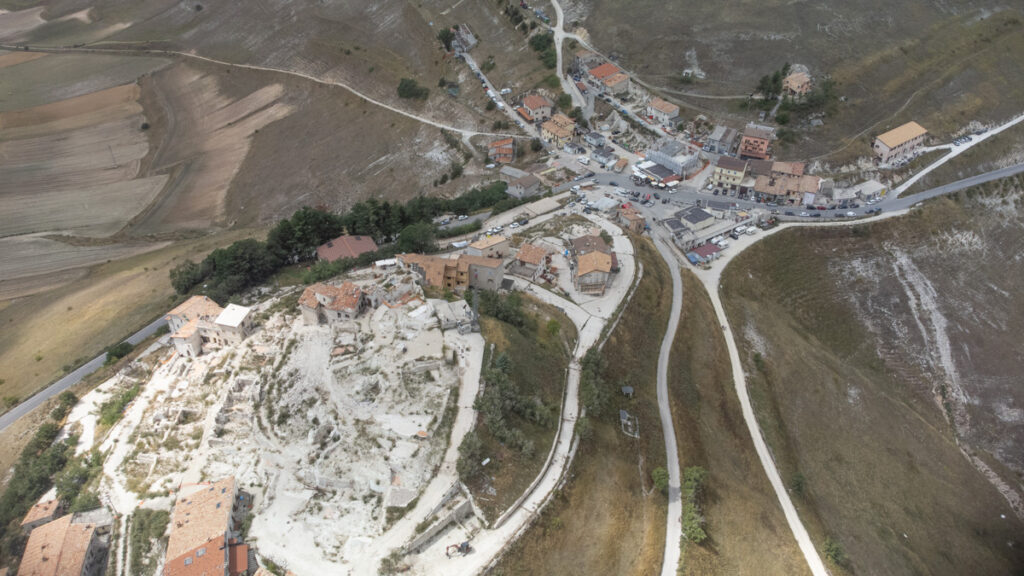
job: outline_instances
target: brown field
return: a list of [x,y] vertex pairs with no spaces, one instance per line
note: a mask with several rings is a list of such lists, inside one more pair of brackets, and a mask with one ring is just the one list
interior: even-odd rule
[[200,259],[211,250],[241,238],[261,235],[261,231],[239,230],[191,240],[185,240],[154,251],[98,265],[81,279],[52,290],[7,302],[0,311],[0,363],[0,395],[25,397],[64,374],[66,366],[75,366],[145,325],[170,308],[176,299],[168,279],[169,270],[186,258]]
[[0,239],[0,253],[6,254],[0,261],[0,300],[12,299],[31,294],[86,274],[90,266],[166,247],[167,242],[123,244],[75,245],[36,235],[24,235]]
[[[608,362],[605,378],[615,390],[627,381],[636,389],[635,399],[625,400],[616,392],[601,417],[589,416],[594,432],[593,437],[582,442],[569,473],[569,479],[529,530],[514,544],[491,573],[500,576],[553,574],[578,576],[604,574],[635,576],[659,574],[664,550],[667,498],[652,487],[650,471],[665,463],[665,453],[656,400],[656,370],[659,345],[664,334],[672,296],[668,269],[648,240],[636,238],[634,242],[644,266],[644,276],[602,352]],[[622,407],[639,416],[641,436],[638,440],[627,437],[619,430],[618,411]]]
[[960,451],[966,450],[988,464],[1010,492],[1019,491],[1024,433],[1020,411],[1020,341],[1012,336],[1024,327],[1020,301],[1021,267],[1007,264],[1019,256],[1021,241],[1021,181],[1017,179],[929,202],[906,217],[860,227],[795,230],[773,236],[738,256],[723,275],[723,299],[745,360],[751,398],[766,439],[787,484],[802,474],[805,489],[793,499],[819,548],[828,536],[839,542],[850,558],[849,571],[856,574],[1013,574],[1024,564],[1024,524],[995,486]]
[[689,270],[683,270],[684,292],[682,314],[669,369],[673,415],[682,467],[700,466],[709,471],[704,509],[708,539],[700,545],[687,543],[682,556],[683,575],[713,575],[808,574],[809,570],[778,504],[775,493],[766,478],[749,436],[733,386],[728,353],[709,298],[702,285]]
[[10,52],[0,51],[0,68],[11,66],[43,57],[47,54],[40,53],[24,52]]

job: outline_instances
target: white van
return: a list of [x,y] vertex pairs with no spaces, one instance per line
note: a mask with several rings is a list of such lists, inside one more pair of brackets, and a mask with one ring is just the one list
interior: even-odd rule
[[740,225],[735,228],[734,231],[737,234],[744,234],[747,229],[748,228],[744,225]]
[[584,165],[588,165],[590,161],[591,160],[587,157],[585,156],[581,156],[577,159],[580,164]]

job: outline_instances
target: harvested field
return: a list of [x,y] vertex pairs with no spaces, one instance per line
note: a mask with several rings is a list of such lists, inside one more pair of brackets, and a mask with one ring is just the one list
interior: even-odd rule
[[105,244],[95,245],[73,245],[36,235],[25,235],[0,239],[0,250],[5,256],[0,262],[0,300],[12,299],[31,294],[86,274],[87,268],[96,264],[123,258],[164,247],[167,243]]
[[41,53],[21,52],[10,52],[0,51],[0,68],[12,66],[40,58],[45,56],[46,54]]
[[252,135],[269,124],[288,115],[294,108],[278,101],[283,92],[283,86],[276,84],[266,85],[238,98],[231,98],[221,92],[216,76],[181,64],[153,77],[157,98],[167,103],[159,112],[160,120],[152,156],[147,159],[146,174],[173,174],[173,181],[166,191],[132,226],[135,233],[164,233],[187,228],[204,228],[223,222],[225,215],[225,196],[249,149]]
[[105,347],[117,342],[171,308],[178,299],[168,281],[168,271],[186,258],[200,259],[211,250],[245,237],[262,236],[265,231],[237,230],[203,238],[183,240],[159,250],[97,265],[77,282],[0,305],[0,380],[0,396],[16,396],[24,398],[65,373],[64,367],[74,365],[95,355]]
[[83,54],[51,54],[45,57],[6,67],[0,78],[0,92],[4,97],[0,102],[0,112],[25,109],[70,99],[134,82],[141,76],[166,66],[171,62],[167,59],[154,57]]

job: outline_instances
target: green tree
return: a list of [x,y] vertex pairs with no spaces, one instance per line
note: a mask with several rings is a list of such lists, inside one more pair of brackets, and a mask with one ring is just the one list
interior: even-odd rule
[[682,524],[684,537],[697,544],[701,544],[707,537],[704,527],[704,518],[692,504],[687,504],[684,509]]
[[452,47],[452,43],[455,38],[455,33],[449,28],[442,28],[437,34],[437,38],[440,40],[444,47],[445,51],[451,51]]
[[397,89],[398,97],[406,99],[417,99],[424,100],[428,98],[429,94],[429,89],[425,87],[420,86],[415,79],[407,78],[401,78]]
[[664,467],[658,467],[651,471],[651,478],[656,488],[664,494],[667,494],[669,483],[669,473]]
[[481,461],[483,446],[482,442],[475,431],[470,431],[464,438],[458,449],[459,453],[459,458],[457,462],[457,469],[460,479],[467,481],[477,474],[481,468]]
[[186,294],[195,286],[202,281],[205,277],[200,266],[191,260],[186,261],[170,270],[170,278],[172,286],[178,294]]
[[485,109],[488,111],[492,111],[496,108],[496,104],[494,100],[490,100],[485,104]]
[[532,138],[530,143],[530,147],[533,152],[538,152],[543,149],[543,145],[540,139],[536,138]]
[[433,225],[427,222],[418,222],[403,229],[399,235],[397,246],[399,252],[417,252],[426,253],[436,251],[435,230]]
[[[562,110],[569,110],[572,106],[572,99],[570,95],[566,93],[562,92],[557,98],[557,107]],[[575,117],[579,115],[577,111],[578,107],[576,109],[571,111],[570,114],[571,117]],[[576,112],[576,116],[572,115]]]
[[785,111],[779,111],[775,117],[775,121],[780,125],[787,125],[790,120],[790,116],[789,112]]

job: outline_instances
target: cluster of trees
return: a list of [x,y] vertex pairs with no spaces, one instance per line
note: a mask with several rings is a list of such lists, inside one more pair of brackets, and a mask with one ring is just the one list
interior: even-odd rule
[[452,29],[448,28],[443,28],[437,33],[437,37],[441,42],[444,47],[445,51],[451,51],[452,47],[452,43],[455,39],[455,34]]
[[598,418],[606,408],[611,396],[610,385],[605,381],[604,374],[607,365],[606,361],[595,347],[592,347],[585,355],[581,363],[580,390],[581,399],[590,416]]
[[530,37],[529,44],[534,51],[538,53],[538,57],[542,62],[546,68],[553,69],[557,66],[557,55],[552,34],[546,33],[537,33]]
[[452,199],[429,197],[418,197],[404,204],[372,199],[355,204],[347,213],[339,214],[304,207],[295,212],[291,218],[282,220],[269,231],[265,241],[246,239],[212,252],[199,263],[188,260],[170,271],[171,284],[179,294],[187,294],[201,285],[200,291],[222,304],[234,295],[263,282],[283,266],[315,259],[316,247],[344,233],[372,237],[381,248],[377,252],[361,255],[360,258],[316,265],[310,273],[318,279],[328,278],[358,265],[366,265],[376,259],[388,257],[401,252],[431,252],[436,250],[437,230],[430,220],[446,212],[464,214],[490,208],[495,214],[519,205],[520,201],[506,194],[507,183],[493,182]]
[[60,442],[55,442],[59,431],[59,426],[52,422],[45,422],[37,431],[21,453],[6,489],[0,499],[0,565],[10,565],[12,560],[20,556],[26,540],[20,529],[20,522],[31,506],[51,487],[53,476],[62,470],[73,454],[78,437],[71,436]]
[[512,363],[506,353],[500,353],[494,360],[491,366],[483,373],[482,378],[485,383],[484,393],[475,400],[473,407],[483,415],[483,420],[490,434],[502,444],[514,448],[528,458],[536,452],[534,442],[510,422],[510,416],[514,415],[540,426],[549,427],[553,425],[554,419],[550,409],[538,398],[522,394],[511,376]]
[[429,89],[419,85],[415,79],[407,78],[401,78],[397,89],[398,97],[406,99],[413,99],[426,100],[429,96]]
[[762,76],[756,87],[756,91],[763,95],[762,103],[769,102],[768,107],[771,108],[771,101],[776,99],[782,92],[783,81],[789,73],[791,66],[787,61],[781,69],[775,71],[771,74]]
[[705,519],[702,512],[702,508],[706,487],[707,471],[699,466],[685,468],[683,475],[683,494],[685,501],[682,520],[684,537],[690,541],[699,544],[706,540],[707,535],[704,529]]
[[107,357],[105,363],[107,365],[112,364],[131,353],[135,346],[127,341],[123,341],[123,342],[110,346],[106,349]]
[[493,291],[484,290],[480,291],[467,291],[465,298],[471,306],[475,296],[478,300],[480,314],[490,316],[518,328],[525,328],[531,318],[522,310],[522,300],[520,295],[514,292],[504,296]]
[[49,414],[54,421],[59,422],[65,418],[78,401],[78,399],[76,395],[70,391],[63,391],[58,397],[58,403]]

